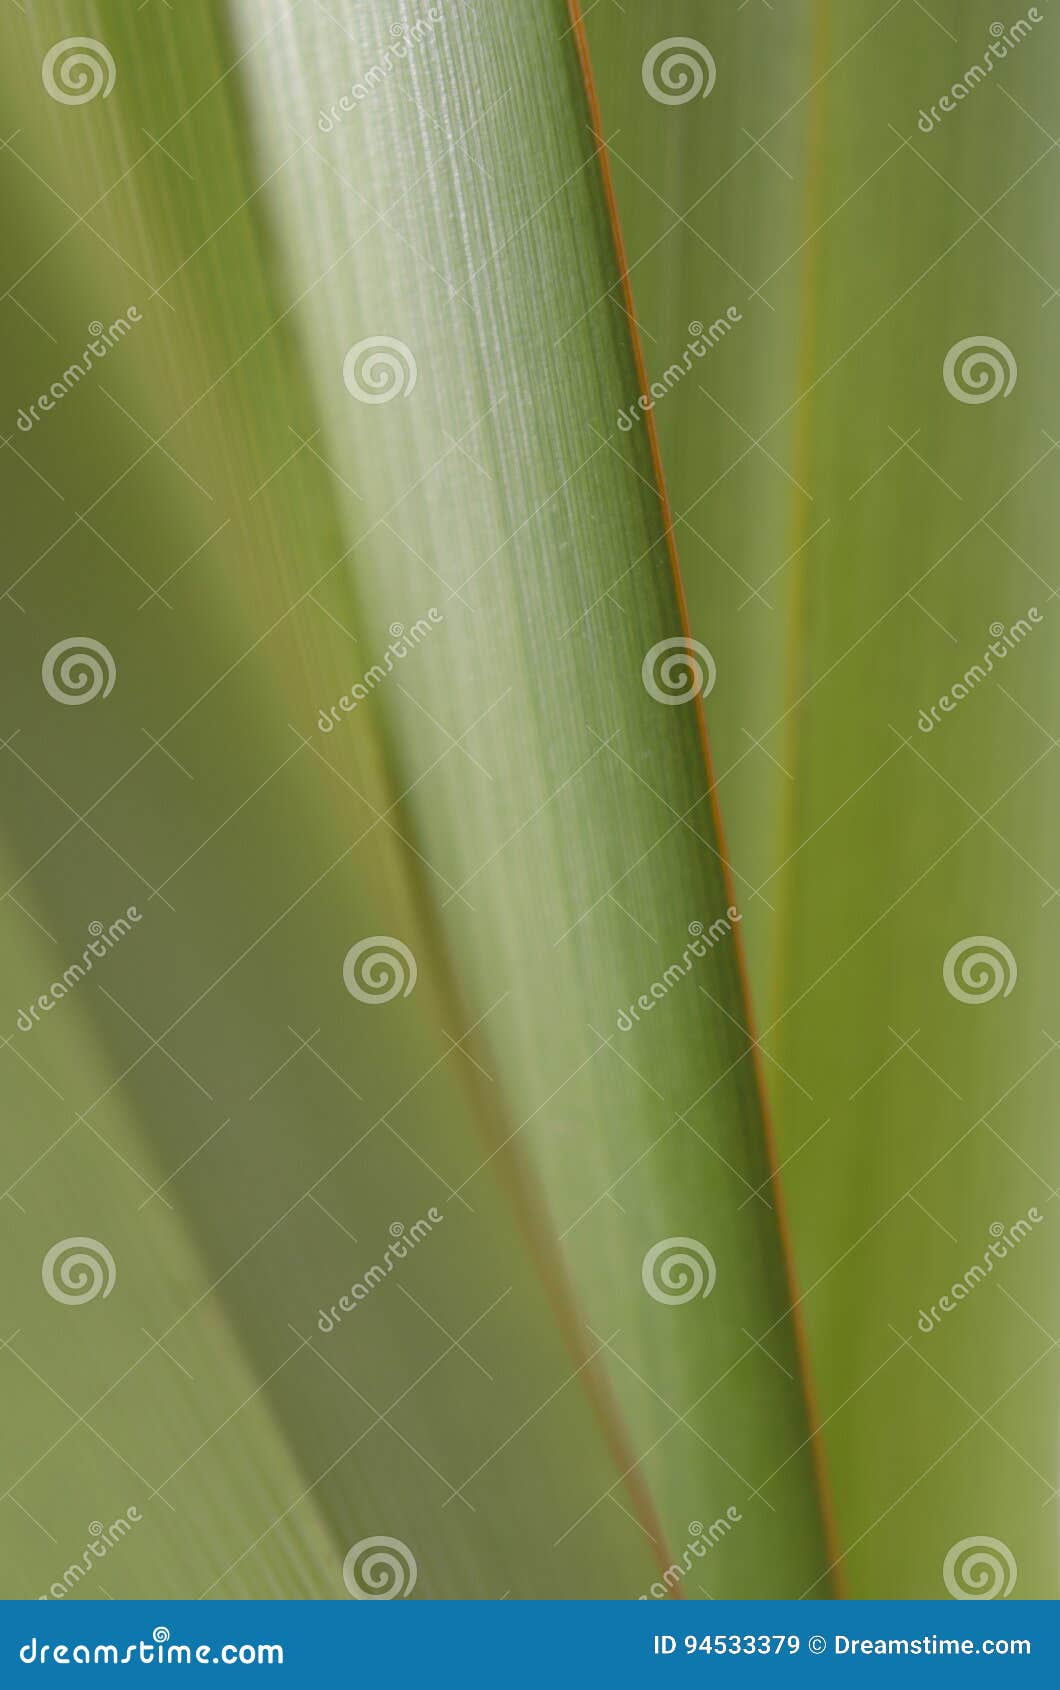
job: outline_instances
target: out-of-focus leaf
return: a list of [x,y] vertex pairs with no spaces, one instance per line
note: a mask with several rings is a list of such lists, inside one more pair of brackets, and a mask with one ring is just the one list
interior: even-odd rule
[[[18,1214],[5,1281],[32,1387],[11,1358],[10,1494],[20,1595],[62,1572],[93,1521],[118,1512],[131,1459],[151,1492],[152,1546],[94,1569],[112,1595],[343,1595],[342,1558],[362,1538],[391,1537],[416,1561],[416,1596],[634,1595],[647,1590],[788,1595],[822,1579],[827,1555],[730,909],[694,705],[669,709],[641,679],[645,655],[683,630],[647,441],[604,437],[636,377],[628,323],[608,300],[617,265],[576,43],[560,0],[504,14],[450,1],[424,32],[411,8],[337,4],[48,9],[4,18],[12,127],[3,167],[11,195],[12,414],[80,355],[89,322],[141,318],[4,456],[16,526],[4,626],[11,923],[10,1020],[80,953],[87,925],[135,903],[144,920],[6,1053],[32,1104],[8,1152]],[[53,1242],[83,1235],[107,1244],[118,1267],[111,1295],[74,1309],[47,1299],[39,1265]],[[47,97],[39,69],[52,43],[77,32],[103,40],[117,70],[111,93],[73,107]],[[61,639],[101,640],[116,668],[114,691],[71,710],[41,688],[41,661]],[[409,994],[367,1003],[344,986],[344,959],[360,940],[399,941]],[[406,391],[379,405],[350,349],[386,335]],[[677,1300],[644,1260],[690,1239],[703,1294]],[[41,1453],[40,1400],[57,1390],[74,1418],[63,1464]],[[405,1258],[387,1256],[396,1234],[435,1214]],[[94,1460],[97,1430],[116,1449],[120,1484]]]
[[[651,12],[599,8],[587,17],[649,359],[695,633],[715,651],[720,681],[708,705],[734,859],[751,887],[746,924],[812,1349],[852,1595],[941,1596],[951,1548],[984,1536],[1004,1543],[1025,1596],[1056,1595],[1056,1154],[1049,1102],[1054,1084],[1056,638],[1054,620],[1056,285],[1060,270],[1055,227],[1058,21],[1049,7],[1009,18],[978,4],[740,6],[724,17],[682,0]],[[717,67],[713,91],[672,107],[645,96],[643,61],[662,37],[695,37]],[[731,303],[741,315],[675,384],[663,372],[683,360],[685,323],[723,320]],[[996,361],[965,376],[943,377],[950,349],[969,339]],[[971,1004],[946,990],[945,961],[959,986],[964,951],[986,950]]]

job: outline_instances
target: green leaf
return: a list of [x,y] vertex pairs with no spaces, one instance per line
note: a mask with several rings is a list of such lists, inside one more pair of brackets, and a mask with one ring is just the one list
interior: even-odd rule
[[[607,439],[609,420],[639,386],[629,323],[608,299],[619,270],[575,34],[560,0],[505,16],[451,0],[426,33],[403,7],[399,39],[379,5],[266,5],[5,16],[8,117],[10,413],[47,391],[84,347],[88,323],[127,320],[100,361],[8,444],[8,508],[18,510],[5,611],[9,1020],[80,955],[88,925],[135,906],[144,919],[6,1049],[17,1131],[7,1149],[9,1303],[7,1496],[11,1594],[44,1590],[80,1553],[91,1523],[139,1505],[145,1520],[75,1587],[83,1595],[344,1595],[343,1558],[362,1538],[398,1538],[417,1563],[416,1596],[626,1596],[683,1585],[689,1595],[797,1594],[826,1571],[821,1509],[726,872],[693,704],[671,709],[641,679],[646,654],[685,635],[646,432]],[[40,1265],[55,1242],[86,1237],[105,1245],[117,1267],[111,1294],[73,1308],[45,1295]],[[114,88],[79,105],[48,98],[39,67],[55,41],[91,31],[114,59]],[[73,710],[42,688],[41,661],[65,638],[102,641],[117,671],[113,690]],[[367,1003],[343,985],[347,952],[379,937],[396,942],[411,994]],[[643,1265],[672,1241],[690,1240],[703,1292],[679,1301]],[[349,349],[389,336],[406,392],[381,405]],[[403,1259],[387,1254],[396,1231],[436,1214]]]
[[[1000,1539],[1018,1567],[1018,1596],[1055,1596],[1055,1208],[1056,1167],[1047,1099],[1053,1076],[1056,911],[1050,783],[1057,722],[1050,535],[1057,513],[1051,394],[1055,386],[1056,244],[1047,210],[1056,189],[1056,20],[1047,8],[1002,26],[979,5],[738,7],[723,19],[676,0],[661,19],[599,7],[588,19],[652,379],[682,360],[688,323],[741,315],[659,400],[656,411],[695,631],[716,653],[719,683],[707,706],[740,888],[805,1310],[852,1596],[941,1597],[948,1551],[971,1537]],[[645,99],[640,67],[659,36],[696,36],[717,64],[714,90],[677,107]],[[987,382],[958,398],[943,376],[951,347],[1000,340],[998,396],[980,404]],[[952,949],[981,935],[991,955],[971,1004],[947,992],[943,966]],[[990,657],[993,628],[1014,629]],[[1018,382],[1003,397],[1010,357]]]

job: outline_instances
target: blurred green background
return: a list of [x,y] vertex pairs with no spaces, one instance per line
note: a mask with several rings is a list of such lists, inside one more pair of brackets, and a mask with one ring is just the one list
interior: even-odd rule
[[[152,0],[138,9],[50,2],[4,14],[5,563],[3,697],[4,1328],[3,1595],[350,1597],[347,1551],[382,1536],[416,1566],[414,1597],[945,1595],[945,1557],[965,1540],[999,1539],[1024,1597],[1056,1595],[1055,999],[1054,358],[1056,39],[1052,8],[928,135],[916,122],[987,51],[994,15],[955,0],[639,8],[595,0],[584,20],[650,379],[681,365],[654,411],[694,633],[717,667],[705,705],[717,785],[711,794],[694,701],[668,709],[641,678],[646,653],[684,635],[647,422],[617,425],[641,388],[576,27],[564,2]],[[1008,396],[962,404],[942,379],[948,349],[982,335],[1002,342],[1019,374]],[[46,1293],[41,1264],[57,1242],[90,1238],[111,1256],[112,1288],[71,1307]],[[44,685],[41,666],[60,641],[89,638],[107,648],[114,689],[70,707]],[[1012,991],[965,1004],[945,989],[946,954],[980,934],[1012,953]],[[416,959],[409,995],[364,1002],[343,981],[350,947],[377,938]],[[643,1262],[658,1242],[707,1251],[717,1281],[684,1302],[648,1293]],[[927,735],[916,721],[1032,605],[1042,621]],[[27,1032],[17,1018],[131,905],[141,919]],[[652,96],[645,58],[680,37],[713,80],[671,104]],[[1043,1220],[927,1333],[916,1322],[1032,1207]],[[318,1320],[431,1211],[444,1218],[328,1333]],[[27,430],[24,411],[120,316],[134,325]],[[358,399],[346,354],[386,337],[399,391]],[[47,85],[50,48],[86,37],[101,82]],[[734,901],[743,919],[678,975],[667,972]],[[685,372],[686,346],[732,306],[731,327]],[[143,1518],[103,1556],[83,1553],[128,1508]],[[624,1032],[619,1016],[645,992],[654,1006]],[[788,1218],[770,1181],[772,1119]]]

